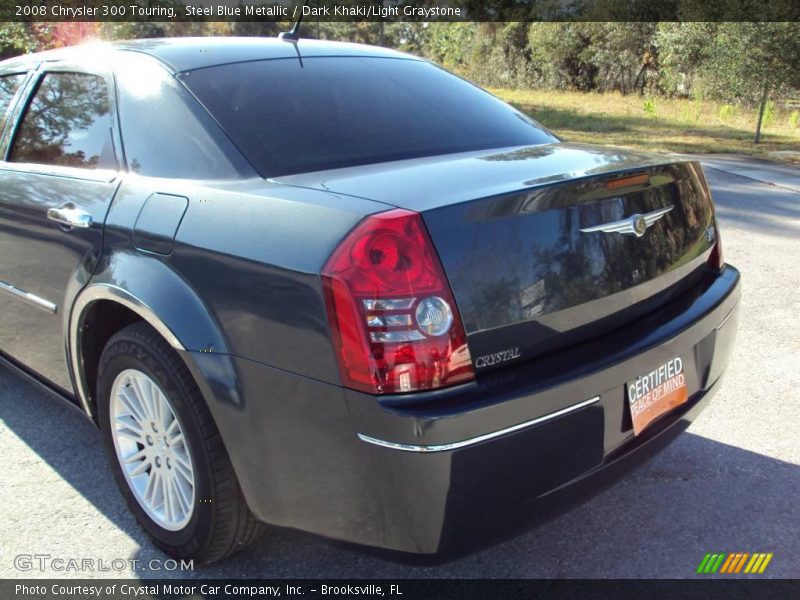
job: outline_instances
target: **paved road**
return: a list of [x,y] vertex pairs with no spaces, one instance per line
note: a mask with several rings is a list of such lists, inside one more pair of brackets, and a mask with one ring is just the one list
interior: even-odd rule
[[[172,575],[190,577],[673,577],[689,577],[704,554],[710,551],[775,552],[766,576],[800,578],[800,367],[800,191],[736,175],[736,166],[714,164],[707,172],[719,210],[726,259],[742,270],[744,287],[739,341],[727,376],[713,403],[687,433],[643,469],[576,510],[501,545],[445,565],[425,568],[399,564],[297,532],[275,530],[244,554],[216,566]],[[13,566],[14,555],[41,553],[55,556],[136,559],[144,563],[163,556],[150,545],[125,508],[110,479],[95,430],[79,416],[51,400],[13,374],[0,367],[0,455],[3,461],[0,501],[0,577],[20,576]],[[50,571],[29,576],[63,575]],[[145,571],[137,576],[164,575]]]

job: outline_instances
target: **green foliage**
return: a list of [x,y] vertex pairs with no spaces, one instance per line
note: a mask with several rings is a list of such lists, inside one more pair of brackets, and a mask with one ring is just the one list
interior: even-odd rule
[[586,24],[591,40],[589,56],[591,62],[597,69],[596,84],[599,91],[619,91],[625,94],[636,91],[643,93],[646,87],[654,83],[653,76],[657,74],[657,54],[655,46],[652,42],[656,27],[654,23],[636,23],[610,22]]
[[[483,85],[498,87],[636,93],[649,98],[679,96],[695,99],[695,108],[682,107],[680,121],[696,123],[700,118],[699,102],[706,99],[721,103],[718,114],[722,122],[733,118],[739,106],[765,107],[765,123],[775,122],[775,108],[767,109],[766,102],[798,92],[800,84],[800,24],[793,22],[694,22],[688,18],[683,22],[604,22],[609,17],[602,1],[577,0],[595,21],[571,22],[544,21],[562,14],[564,2],[545,0],[525,6],[528,21],[506,22],[411,22],[401,23],[304,21],[301,32],[307,37],[383,45],[422,55]],[[44,23],[0,23],[0,55],[4,57],[75,43],[92,36],[109,39],[207,35],[273,36],[290,27],[289,23],[251,22],[195,22]],[[691,0],[679,0],[680,10],[690,10]],[[179,0],[159,0],[165,4],[174,4]]]
[[643,108],[645,113],[651,116],[656,116],[656,104],[654,99],[648,97],[644,102]]
[[790,113],[789,119],[789,123],[792,128],[797,128],[800,121],[800,110],[795,110]]
[[716,25],[715,23],[690,22],[691,23],[659,23],[654,34],[653,43],[659,56],[659,76],[661,87],[667,95],[689,96],[700,92],[696,70],[698,66],[704,64],[708,59],[708,42]]
[[425,52],[428,57],[448,68],[458,70],[466,64],[469,58],[477,26],[472,23],[456,23],[434,22],[429,25],[427,40],[425,44]]
[[0,22],[0,60],[28,52],[35,51],[37,47],[36,41],[33,36],[28,25],[22,23]]
[[530,65],[530,54],[527,48],[528,24],[512,21],[511,23],[481,23],[477,26],[468,60],[463,71],[466,76],[483,85],[509,87],[531,87],[536,83]]
[[699,122],[703,106],[701,98],[696,94],[690,105],[686,105],[681,108],[679,115],[679,119],[684,122],[694,124]]
[[764,127],[771,125],[775,121],[776,111],[775,102],[772,100],[768,100],[765,104],[762,125]]
[[742,23],[663,23],[658,26],[655,37],[659,52],[662,78],[666,92],[680,94],[698,93],[703,97],[731,103],[741,103],[753,106],[760,103],[766,88],[767,94],[800,86],[800,70],[796,69],[800,61],[800,25],[793,23]]
[[413,54],[423,54],[428,37],[429,23],[405,22],[386,24],[387,36],[389,42],[385,44]]
[[579,23],[534,23],[529,26],[528,42],[531,64],[537,83],[542,87],[550,89],[570,89],[586,91],[594,89],[597,67],[591,61],[591,36],[589,24]]
[[769,99],[800,87],[800,24],[789,22],[762,23],[744,22],[722,22],[717,23],[670,23],[658,25],[656,37],[660,52],[662,74],[666,89],[671,93],[684,94],[690,92],[709,98],[735,104],[759,107],[759,115],[763,110],[764,120],[759,118],[754,141],[759,142],[761,127],[774,119],[774,107],[767,111]]
[[721,121],[728,121],[734,116],[736,111],[734,106],[728,104],[724,104],[719,108],[718,112],[718,116]]

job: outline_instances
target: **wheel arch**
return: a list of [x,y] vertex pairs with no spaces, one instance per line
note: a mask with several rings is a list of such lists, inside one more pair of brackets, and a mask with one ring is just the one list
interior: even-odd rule
[[[98,362],[106,341],[117,331],[136,321],[146,321],[184,360],[209,404],[219,385],[212,391],[205,380],[202,357],[214,355],[224,363],[229,354],[227,342],[215,318],[201,300],[180,276],[155,257],[136,255],[119,255],[112,261],[106,262],[107,268],[99,271],[88,285],[77,296],[70,313],[67,341],[67,358],[76,393],[83,409],[89,417],[96,420],[95,382]],[[234,398],[237,385],[235,370],[230,369],[222,381],[219,367],[214,372],[214,381],[233,392]]]

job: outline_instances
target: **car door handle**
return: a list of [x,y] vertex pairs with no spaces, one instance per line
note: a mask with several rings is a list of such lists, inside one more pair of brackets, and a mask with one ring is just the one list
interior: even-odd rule
[[90,213],[79,208],[70,202],[57,208],[50,208],[47,212],[47,218],[67,227],[74,228],[87,228],[91,227],[92,221],[92,217]]

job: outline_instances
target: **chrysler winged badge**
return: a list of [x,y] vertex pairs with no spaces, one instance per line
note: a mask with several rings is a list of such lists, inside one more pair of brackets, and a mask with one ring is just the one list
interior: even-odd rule
[[617,233],[634,235],[638,238],[643,236],[647,229],[673,209],[672,204],[670,206],[644,214],[635,214],[624,219],[584,228],[579,231],[586,233],[601,231],[607,233]]

